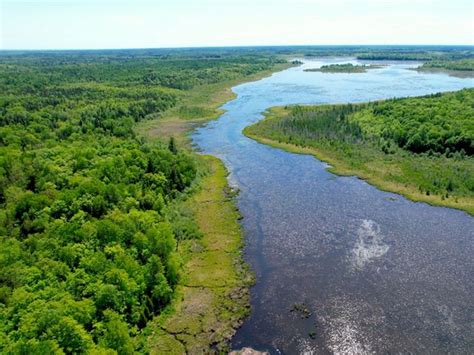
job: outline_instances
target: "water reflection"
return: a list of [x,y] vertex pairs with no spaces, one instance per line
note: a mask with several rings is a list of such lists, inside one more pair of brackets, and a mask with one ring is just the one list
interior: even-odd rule
[[[276,353],[302,353],[439,352],[468,353],[474,341],[473,323],[474,219],[460,211],[411,202],[400,196],[381,191],[354,177],[336,177],[326,171],[327,165],[309,156],[292,154],[259,144],[243,136],[241,132],[244,127],[263,118],[261,114],[267,107],[296,103],[324,103],[357,102],[395,97],[413,96],[474,86],[473,80],[456,78],[441,74],[423,74],[408,69],[417,65],[413,63],[395,63],[360,74],[328,74],[302,70],[322,65],[325,61],[306,61],[304,66],[283,71],[263,80],[234,87],[238,97],[224,106],[227,111],[221,118],[198,130],[193,137],[196,144],[205,152],[222,158],[231,172],[230,182],[240,188],[239,207],[244,217],[243,224],[246,236],[245,257],[257,274],[257,284],[252,289],[252,314],[235,336],[233,342],[235,348],[247,346]],[[294,312],[295,305],[304,305],[310,315]],[[342,59],[331,59],[326,62],[342,62]]]

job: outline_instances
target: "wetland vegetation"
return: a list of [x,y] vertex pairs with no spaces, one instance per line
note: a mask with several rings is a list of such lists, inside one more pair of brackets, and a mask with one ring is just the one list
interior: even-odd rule
[[381,65],[355,65],[351,63],[347,63],[343,64],[334,64],[324,65],[320,68],[316,68],[306,69],[303,71],[310,72],[336,73],[364,73],[368,71],[366,70],[381,68]]
[[452,60],[439,60],[429,61],[424,63],[420,66],[414,69],[421,72],[445,72],[449,74],[454,76],[465,77],[474,77],[474,58],[468,58],[470,59]]
[[311,153],[333,165],[332,171],[343,174],[357,175],[384,189],[402,193],[413,199],[463,209],[474,215],[474,119],[474,89],[466,89],[457,92],[431,95],[423,97],[395,99],[363,104],[276,107],[268,111],[266,119],[244,130],[247,135],[263,142],[307,153]]

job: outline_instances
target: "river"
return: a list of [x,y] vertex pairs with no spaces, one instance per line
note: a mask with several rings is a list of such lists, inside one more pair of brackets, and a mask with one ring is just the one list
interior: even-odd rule
[[277,105],[360,102],[386,98],[414,96],[474,86],[473,79],[452,77],[445,74],[421,73],[411,70],[415,63],[392,62],[382,68],[354,74],[306,72],[302,69],[318,67],[324,64],[348,62],[347,58],[305,60],[302,66],[290,68],[265,79],[233,87],[237,97],[223,106],[226,111],[220,118],[197,130],[193,135],[194,143],[204,152],[221,158],[229,169],[231,185],[240,189],[238,205],[242,214],[246,242],[244,257],[256,274],[256,284],[251,290],[252,313],[237,332],[231,346],[237,349],[246,346],[276,354],[325,353],[469,353],[474,347],[474,218],[461,211],[412,202],[399,195],[382,191],[355,177],[340,177],[327,172],[327,165],[311,156],[294,154],[257,143],[241,134],[243,128],[261,119],[266,108]]

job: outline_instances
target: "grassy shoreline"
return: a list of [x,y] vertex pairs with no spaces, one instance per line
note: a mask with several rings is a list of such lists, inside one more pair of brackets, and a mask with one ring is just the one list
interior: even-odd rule
[[148,339],[148,346],[152,354],[206,353],[212,348],[219,352],[226,351],[228,342],[249,311],[249,294],[248,289],[252,282],[252,278],[241,258],[241,250],[243,245],[241,228],[238,222],[240,215],[235,205],[232,193],[227,186],[227,172],[222,162],[215,157],[202,156],[202,162],[211,168],[209,174],[203,178],[199,185],[202,188],[185,203],[193,210],[200,230],[205,234],[201,240],[190,240],[180,244],[178,252],[184,261],[184,265],[175,298],[170,306],[149,325],[151,333]]
[[169,110],[161,117],[141,123],[136,128],[136,132],[141,136],[149,140],[160,139],[165,140],[172,136],[176,138],[177,142],[181,145],[191,149],[190,142],[188,135],[197,127],[220,117],[225,111],[220,107],[225,103],[234,99],[237,95],[232,91],[232,87],[245,83],[256,81],[272,75],[273,73],[287,69],[295,65],[289,63],[276,64],[272,70],[266,70],[249,76],[210,85],[201,86],[189,92],[187,96],[183,97],[180,103],[175,107]]
[[[205,353],[212,352],[221,353],[228,350],[228,342],[250,310],[249,288],[253,282],[253,276],[241,256],[243,238],[239,221],[241,217],[235,204],[234,193],[229,187],[227,181],[227,171],[223,163],[216,157],[205,155],[196,155],[204,175],[196,184],[197,191],[182,203],[193,212],[198,226],[203,234],[203,239],[187,241],[179,245],[178,253],[183,262],[182,275],[175,292],[175,296],[171,304],[147,326],[147,347],[152,354],[161,354]],[[219,107],[236,96],[231,87],[246,82],[256,81],[293,65],[289,64],[277,64],[273,69],[239,79],[201,87],[191,91],[177,106],[165,113],[162,117],[140,124],[136,129],[137,134],[149,141],[166,140],[173,136],[181,148],[193,151],[188,134],[196,127],[219,117],[224,111]]]
[[265,112],[264,120],[245,128],[243,132],[246,136],[261,143],[293,153],[313,155],[318,159],[332,165],[327,169],[332,173],[343,176],[356,176],[366,181],[381,190],[400,194],[412,201],[427,203],[431,205],[453,208],[462,210],[474,216],[474,205],[472,199],[465,198],[445,199],[441,196],[437,195],[427,195],[419,191],[416,186],[413,186],[408,183],[400,183],[386,179],[386,174],[382,174],[376,169],[370,172],[358,168],[352,165],[350,160],[343,159],[336,153],[330,150],[321,149],[316,147],[300,146],[286,142],[282,142],[263,136],[258,133],[256,128],[259,123],[270,120],[277,120],[285,116],[285,107],[274,107]]

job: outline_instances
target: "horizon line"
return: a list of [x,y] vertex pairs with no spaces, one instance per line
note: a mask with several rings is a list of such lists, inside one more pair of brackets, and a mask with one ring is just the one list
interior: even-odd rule
[[273,48],[278,47],[282,48],[289,47],[301,47],[299,48],[308,47],[469,47],[474,48],[474,44],[405,44],[399,43],[401,44],[292,44],[284,45],[286,44],[242,45],[229,45],[207,46],[187,46],[165,47],[115,47],[93,48],[84,47],[80,48],[0,48],[0,52],[15,51],[41,52],[78,51],[108,51],[131,50],[172,50],[195,49],[214,49],[237,48]]

